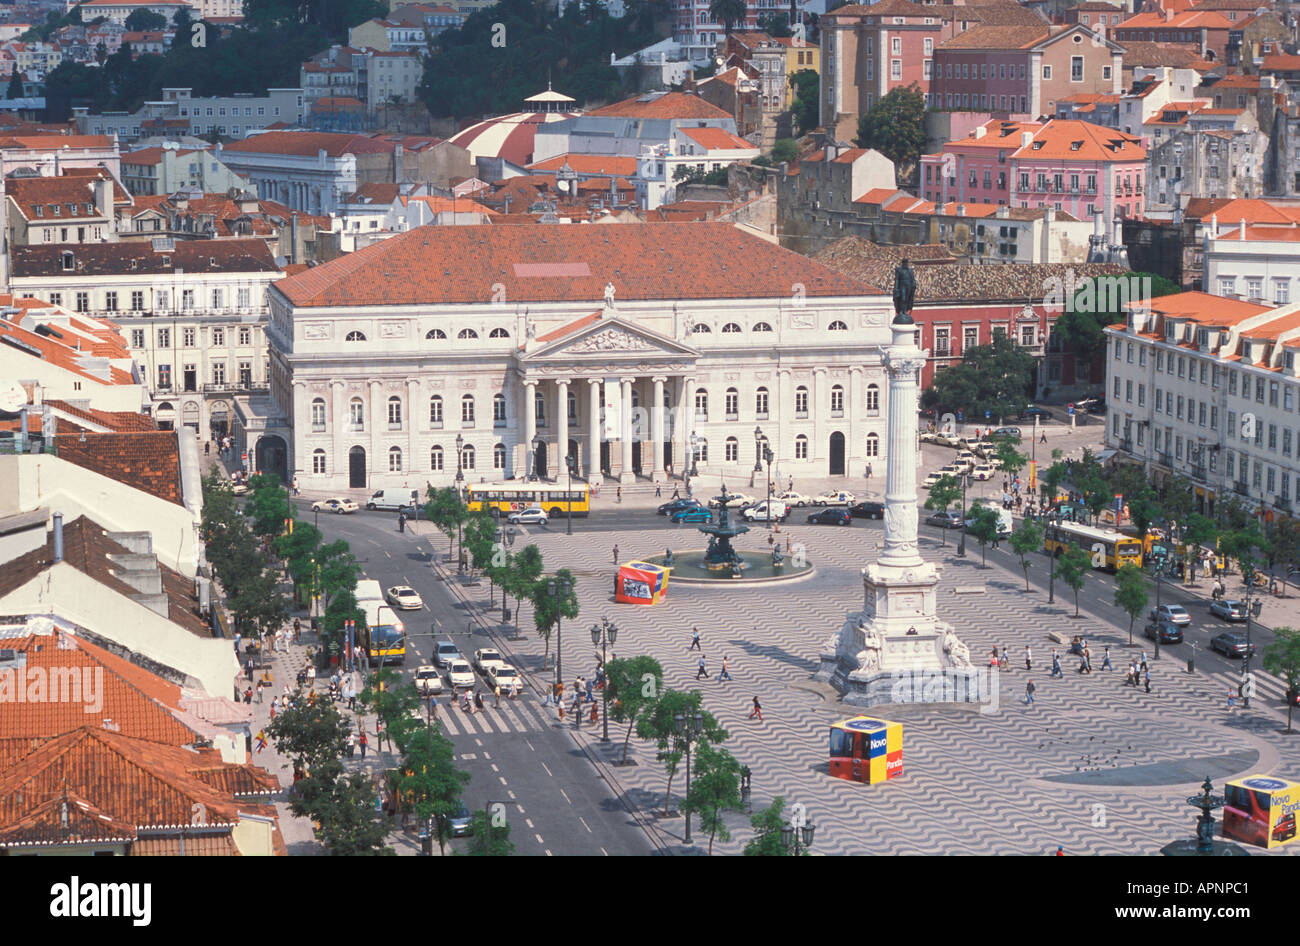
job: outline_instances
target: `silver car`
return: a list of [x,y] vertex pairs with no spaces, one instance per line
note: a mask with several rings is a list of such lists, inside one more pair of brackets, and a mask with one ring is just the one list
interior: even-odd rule
[[1246,606],[1242,601],[1230,599],[1212,601],[1209,610],[1211,614],[1220,617],[1229,622],[1244,622],[1246,618]]
[[1164,621],[1181,627],[1190,625],[1191,621],[1190,614],[1182,606],[1175,604],[1165,604],[1151,611],[1150,616],[1153,621]]

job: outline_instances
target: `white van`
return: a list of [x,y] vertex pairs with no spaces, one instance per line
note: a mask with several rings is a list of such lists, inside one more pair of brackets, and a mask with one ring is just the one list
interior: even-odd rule
[[777,499],[770,500],[770,512],[769,508],[769,500],[764,499],[743,510],[741,515],[748,521],[761,521],[766,522],[770,520],[783,522],[789,516],[789,507],[784,501]]
[[377,491],[366,501],[365,508],[369,510],[384,510],[395,511],[404,506],[410,505],[418,502],[418,491],[410,489],[382,489]]
[[377,580],[369,579],[361,579],[357,581],[355,595],[357,602],[374,601],[384,604],[384,599],[381,585]]

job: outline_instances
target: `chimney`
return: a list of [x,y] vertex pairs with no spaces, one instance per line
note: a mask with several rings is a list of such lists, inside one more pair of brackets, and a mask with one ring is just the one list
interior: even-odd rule
[[113,193],[111,179],[99,178],[94,181],[94,202],[99,214],[112,219],[113,213]]
[[1216,239],[1218,238],[1218,227],[1217,214],[1212,214],[1210,221],[1210,234],[1211,238]]
[[1245,236],[1246,222],[1243,217],[1240,222],[1240,226],[1238,238],[1241,241],[1245,241]]
[[963,203],[957,205],[956,212],[956,216],[960,217],[964,217],[966,213],[966,205]]
[[53,516],[53,540],[54,562],[57,563],[63,561],[64,555],[63,524],[63,517],[61,513],[55,513]]
[[1165,11],[1165,21],[1170,22],[1174,18],[1175,12],[1172,8]]
[[976,139],[982,139],[987,133],[985,126],[981,125],[974,129],[973,136]]
[[1029,147],[1031,145],[1034,136],[1032,132],[1026,131],[1022,131],[1020,136],[1021,148]]

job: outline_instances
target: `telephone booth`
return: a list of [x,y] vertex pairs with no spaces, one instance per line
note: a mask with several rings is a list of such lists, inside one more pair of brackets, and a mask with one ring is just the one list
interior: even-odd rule
[[829,770],[831,776],[874,784],[900,776],[902,772],[902,727],[900,723],[863,716],[832,723],[830,731]]

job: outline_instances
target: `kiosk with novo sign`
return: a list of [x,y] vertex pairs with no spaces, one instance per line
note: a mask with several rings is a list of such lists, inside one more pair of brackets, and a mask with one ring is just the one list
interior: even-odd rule
[[829,773],[836,777],[875,784],[902,775],[902,725],[896,722],[864,716],[859,716],[831,724],[830,734]]
[[1300,807],[1300,784],[1269,776],[1254,775],[1226,783],[1223,815],[1223,836],[1245,843],[1270,848],[1279,847],[1297,838],[1297,812]]

